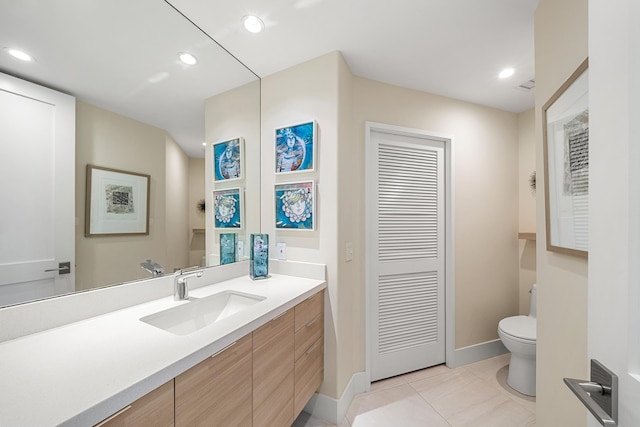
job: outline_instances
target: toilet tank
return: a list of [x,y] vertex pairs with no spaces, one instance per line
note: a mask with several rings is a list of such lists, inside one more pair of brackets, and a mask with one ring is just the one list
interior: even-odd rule
[[530,305],[529,316],[535,318],[536,318],[536,313],[537,293],[537,284],[533,284],[530,293]]

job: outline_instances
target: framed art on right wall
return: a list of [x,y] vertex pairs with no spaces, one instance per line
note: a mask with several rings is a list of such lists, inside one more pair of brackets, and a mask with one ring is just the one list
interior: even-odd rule
[[586,257],[588,255],[589,203],[589,135],[588,59],[586,59],[556,92],[543,107],[543,134],[546,240],[547,250]]
[[315,185],[314,181],[306,181],[302,182],[298,182],[275,185],[275,226],[276,230],[299,230],[310,231],[315,230]]
[[275,129],[275,170],[276,174],[300,172],[309,172],[315,170],[315,163],[317,140],[317,125],[315,121],[311,121],[303,123],[279,128]]

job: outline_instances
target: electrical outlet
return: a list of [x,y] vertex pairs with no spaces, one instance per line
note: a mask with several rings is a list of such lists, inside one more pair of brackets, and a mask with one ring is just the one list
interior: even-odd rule
[[276,246],[276,258],[279,260],[286,260],[286,244],[284,243],[277,243]]
[[238,241],[237,244],[237,257],[239,260],[243,258],[244,254],[244,242],[242,241]]

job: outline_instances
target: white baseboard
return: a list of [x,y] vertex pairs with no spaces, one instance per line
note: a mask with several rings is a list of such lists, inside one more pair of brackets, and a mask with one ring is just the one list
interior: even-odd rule
[[447,363],[447,366],[453,368],[469,364],[507,353],[508,351],[504,346],[500,339],[489,341],[457,349],[454,352],[454,358],[453,363]]
[[358,372],[353,375],[339,399],[335,399],[319,393],[315,393],[305,407],[304,411],[334,424],[340,424],[343,420],[350,405],[355,395],[367,391],[369,386],[365,372]]

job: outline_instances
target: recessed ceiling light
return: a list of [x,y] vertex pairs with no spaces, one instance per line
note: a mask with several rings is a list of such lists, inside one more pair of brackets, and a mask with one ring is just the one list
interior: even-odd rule
[[33,57],[25,52],[20,50],[11,48],[6,48],[7,52],[13,57],[26,62],[30,62],[33,61]]
[[262,20],[256,16],[252,15],[247,15],[242,18],[243,25],[248,31],[253,33],[257,33],[261,32],[264,28],[264,24]]
[[499,73],[498,77],[502,79],[510,77],[515,73],[515,70],[512,68],[507,68],[505,69],[504,69]]
[[187,52],[180,52],[178,55],[179,59],[185,64],[189,65],[193,65],[197,63],[197,60],[195,56]]
[[205,147],[206,147],[207,143],[206,142],[202,142],[202,146]]

